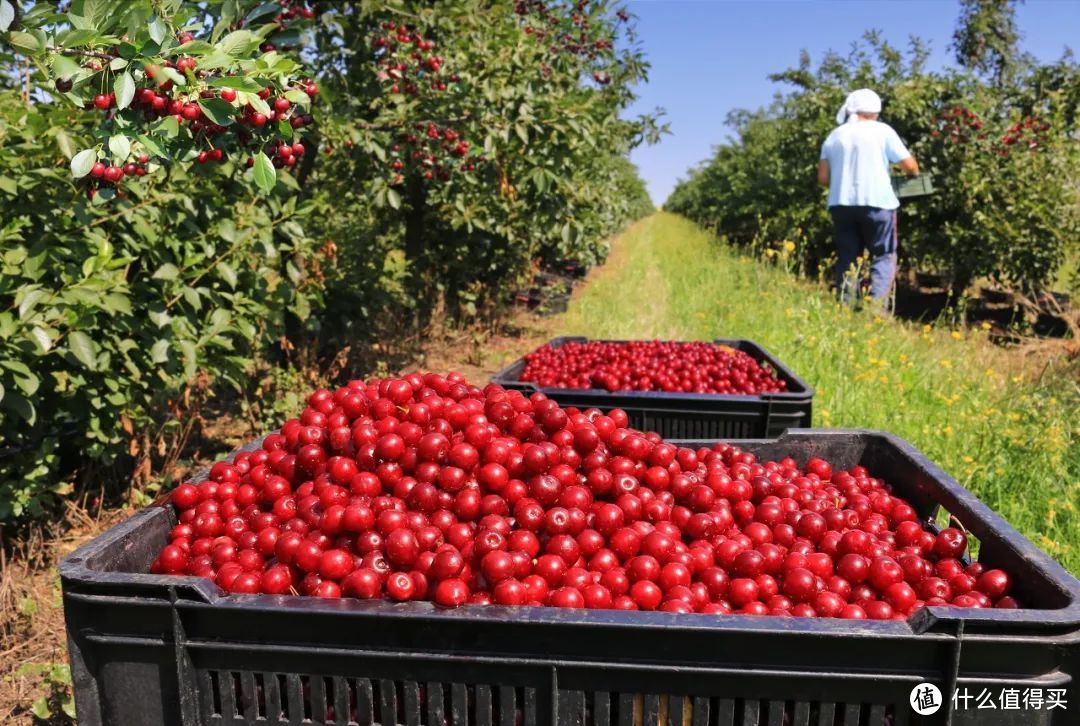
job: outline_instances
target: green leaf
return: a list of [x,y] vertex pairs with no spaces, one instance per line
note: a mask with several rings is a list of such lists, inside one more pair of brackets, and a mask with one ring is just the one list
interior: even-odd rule
[[43,352],[48,352],[52,347],[52,339],[48,332],[38,326],[34,326],[31,330],[31,335],[41,348]]
[[195,346],[190,340],[180,340],[177,344],[181,351],[184,360],[186,375],[189,377],[194,374],[198,363],[198,354]]
[[223,261],[218,264],[218,271],[222,278],[231,288],[235,289],[238,279],[236,271],[226,262]]
[[145,135],[138,135],[137,140],[144,149],[151,155],[159,157],[165,157],[166,155],[162,148],[151,138]]
[[201,309],[202,303],[201,297],[198,289],[193,287],[187,287],[183,289],[182,295],[191,306],[197,310]]
[[72,331],[68,338],[69,348],[76,358],[85,366],[91,370],[95,370],[97,365],[96,356],[96,346],[90,337],[85,333],[81,331]]
[[197,102],[206,116],[217,125],[222,126],[227,126],[233,123],[236,110],[230,103],[218,98],[201,99]]
[[28,377],[32,375],[30,368],[19,360],[9,359],[0,360],[0,365],[17,374]]
[[174,49],[174,53],[180,53],[193,56],[201,56],[214,51],[214,46],[206,41],[198,40],[192,40]]
[[18,315],[21,320],[25,320],[28,314],[32,311],[34,307],[41,299],[45,297],[47,293],[43,290],[39,288],[34,288],[25,293],[18,307]]
[[0,191],[3,191],[7,194],[12,196],[16,195],[18,190],[16,181],[10,177],[4,176],[0,176]]
[[224,328],[229,325],[231,318],[229,311],[219,308],[214,310],[210,318],[212,325],[216,328]]
[[28,372],[24,375],[16,376],[15,381],[17,387],[27,396],[34,396],[38,391],[40,384],[40,380],[37,375]]
[[186,77],[173,68],[162,66],[154,66],[150,74],[153,80],[160,85],[167,81],[171,81],[178,86],[186,86],[187,82]]
[[200,57],[198,64],[199,71],[208,71],[231,67],[237,63],[236,59],[223,52],[219,48],[214,48],[212,52]]
[[115,187],[102,187],[97,190],[92,203],[95,206],[101,206],[113,200],[116,196],[116,191]]
[[74,722],[77,716],[74,699],[72,695],[69,695],[64,697],[61,703],[61,710]]
[[170,323],[172,319],[168,312],[150,310],[147,314],[151,321],[159,328],[164,327]]
[[213,88],[230,88],[239,91],[243,91],[253,93],[258,93],[263,87],[255,80],[246,76],[224,76],[208,80],[207,85]]
[[131,103],[134,97],[135,91],[135,83],[129,72],[126,71],[116,76],[113,86],[117,108],[122,110],[128,107]]
[[47,721],[51,719],[51,711],[47,697],[43,696],[34,700],[31,705],[31,711],[36,718],[40,720]]
[[4,32],[7,31],[14,19],[14,8],[8,0],[0,0],[0,32]]
[[180,272],[178,268],[171,263],[164,263],[155,271],[152,277],[153,279],[168,280],[173,280],[177,278]]
[[109,149],[118,162],[122,162],[126,160],[130,154],[130,140],[122,134],[118,134],[110,137],[108,143]]
[[119,294],[112,293],[106,295],[102,298],[103,308],[109,312],[115,314],[122,314],[129,315],[133,312],[129,300],[126,296]]
[[70,159],[76,153],[70,137],[63,129],[58,129],[56,132],[56,138],[57,144],[66,158]]
[[288,90],[284,95],[285,98],[294,104],[307,108],[310,104],[311,99],[306,92],[296,89]]
[[152,347],[150,352],[152,362],[157,363],[165,363],[168,359],[169,340],[165,339],[159,339]]
[[523,143],[527,145],[529,143],[528,130],[524,125],[520,124],[515,124],[514,130]]
[[32,427],[36,421],[36,411],[31,401],[27,398],[17,393],[9,392],[3,400],[4,406],[17,414]]
[[92,29],[92,23],[81,15],[70,11],[67,14],[67,18],[74,28],[82,30]]
[[245,92],[239,98],[242,104],[250,105],[256,112],[267,114],[271,111],[268,103],[257,95],[257,93]]
[[260,152],[255,156],[254,169],[254,179],[258,187],[265,193],[270,193],[273,189],[276,182],[276,170],[271,161],[264,152]]
[[[98,32],[93,28],[80,28],[76,28],[58,36],[57,41],[64,46],[72,48],[82,46],[91,45],[100,37]],[[69,18],[73,19],[77,17],[69,14]]]
[[42,50],[44,46],[35,35],[26,32],[18,31],[14,31],[9,34],[8,39],[8,43],[12,46],[29,54],[33,54]]
[[280,3],[270,2],[265,2],[253,9],[245,18],[246,22],[250,24],[253,20],[272,14],[280,12],[281,8]]
[[77,74],[82,70],[81,66],[68,56],[60,54],[54,54],[52,57],[52,66],[53,74],[58,78],[67,79]]
[[168,27],[161,19],[155,16],[148,25],[147,29],[150,36],[156,43],[161,44],[168,32]]
[[82,13],[92,25],[102,30],[107,30],[112,24],[110,16],[114,9],[111,4],[105,0],[84,0],[82,7]]
[[222,51],[233,56],[241,56],[246,55],[259,44],[259,38],[252,32],[248,30],[237,30],[228,34],[220,41],[219,45]]
[[179,122],[171,115],[160,120],[154,130],[161,133],[169,138],[175,138],[179,133]]
[[71,159],[70,166],[73,177],[77,179],[84,177],[89,174],[93,166],[97,161],[97,149],[85,149],[77,154]]
[[401,195],[393,188],[387,190],[387,201],[390,206],[395,209],[400,209],[401,205]]

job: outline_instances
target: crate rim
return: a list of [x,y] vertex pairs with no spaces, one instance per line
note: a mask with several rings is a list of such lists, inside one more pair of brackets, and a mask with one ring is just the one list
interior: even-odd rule
[[[497,623],[515,620],[535,625],[599,626],[621,628],[665,628],[686,631],[742,630],[765,633],[798,631],[810,635],[925,636],[966,631],[965,638],[984,634],[971,627],[1003,625],[1075,631],[1070,633],[1080,642],[1080,581],[905,440],[891,433],[868,429],[789,429],[775,439],[733,439],[726,442],[741,447],[765,443],[779,443],[788,438],[854,435],[879,438],[914,460],[985,524],[992,527],[1068,601],[1061,608],[1008,610],[924,607],[903,621],[851,621],[842,619],[751,616],[738,614],[710,616],[656,612],[623,612],[611,610],[568,610],[546,607],[511,607],[492,605],[467,605],[448,610],[427,602],[394,603],[382,600],[364,601],[347,598],[328,600],[302,596],[230,595],[206,578],[95,570],[86,564],[97,552],[130,536],[150,517],[168,515],[168,507],[160,502],[142,510],[71,552],[58,566],[66,597],[139,597],[99,592],[99,587],[127,585],[164,588],[176,604],[191,607],[267,608],[342,614],[352,617],[396,618],[451,623],[461,618]],[[230,461],[239,453],[257,448],[264,436],[226,455]],[[706,440],[672,439],[677,445],[704,444]],[[92,593],[68,590],[68,584],[90,586]],[[192,482],[207,478],[208,468],[193,475]]]
[[610,391],[594,388],[541,387],[532,382],[511,378],[510,370],[523,361],[527,355],[535,352],[546,345],[557,348],[568,342],[592,342],[615,343],[648,342],[661,339],[595,339],[584,336],[557,336],[510,363],[491,376],[490,381],[499,386],[505,382],[547,395],[555,392],[561,396],[601,396],[615,398],[628,396],[651,401],[670,401],[674,403],[687,400],[713,402],[780,401],[803,401],[814,397],[815,389],[793,371],[768,349],[755,340],[742,338],[718,338],[710,340],[664,340],[660,342],[704,342],[727,346],[746,353],[750,353],[742,348],[749,347],[761,354],[761,362],[767,363],[785,378],[799,386],[800,390],[747,395],[743,394],[707,394],[687,392],[643,391],[628,390]]

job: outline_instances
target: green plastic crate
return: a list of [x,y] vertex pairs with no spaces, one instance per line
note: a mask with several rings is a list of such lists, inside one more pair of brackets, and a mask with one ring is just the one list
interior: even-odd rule
[[904,175],[892,175],[892,184],[897,197],[901,199],[927,196],[934,193],[934,189],[931,175],[927,174],[921,174],[915,177],[908,177]]

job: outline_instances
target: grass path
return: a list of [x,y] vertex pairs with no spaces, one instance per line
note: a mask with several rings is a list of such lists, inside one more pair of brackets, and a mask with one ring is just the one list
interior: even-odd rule
[[1070,569],[1080,574],[1080,388],[1069,373],[1040,371],[1016,354],[991,345],[982,331],[956,331],[878,318],[840,307],[822,287],[796,279],[777,266],[742,257],[688,221],[661,212],[631,228],[619,241],[619,258],[581,290],[565,316],[552,320],[551,333],[613,338],[707,339],[721,337],[756,339],[816,387],[815,426],[876,428],[891,431],[909,440]]

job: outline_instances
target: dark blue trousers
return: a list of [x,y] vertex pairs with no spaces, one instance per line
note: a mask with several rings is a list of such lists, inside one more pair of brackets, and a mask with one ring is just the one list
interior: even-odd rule
[[889,294],[896,271],[897,233],[896,210],[862,206],[834,206],[829,208],[833,221],[834,238],[838,254],[838,261],[835,274],[836,284],[842,300],[858,296],[859,276],[850,274],[857,258],[865,249],[870,255],[870,297],[875,298],[885,298]]

